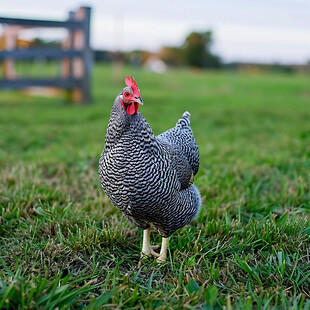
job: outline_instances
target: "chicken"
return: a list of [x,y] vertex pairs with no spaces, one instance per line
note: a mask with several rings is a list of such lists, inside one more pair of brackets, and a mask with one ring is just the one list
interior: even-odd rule
[[[190,126],[189,113],[185,112],[174,128],[170,129],[156,137],[148,123],[138,110],[143,103],[140,92],[134,79],[127,76],[125,82],[127,86],[119,93],[114,102],[110,116],[105,139],[105,146],[99,161],[99,176],[103,189],[110,200],[124,215],[134,225],[144,230],[142,250],[142,255],[153,256],[157,257],[157,262],[164,262],[167,258],[167,252],[169,236],[187,224],[199,213],[201,205],[201,198],[199,190],[193,183],[194,177],[199,167],[199,151]],[[155,252],[150,242],[150,225],[155,226],[162,237],[162,243],[160,253]]]

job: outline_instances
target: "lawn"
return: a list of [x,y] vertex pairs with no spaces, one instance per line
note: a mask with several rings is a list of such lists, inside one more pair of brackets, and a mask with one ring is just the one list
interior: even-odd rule
[[[246,73],[176,70],[160,75],[135,68],[124,68],[120,80],[110,66],[96,65],[93,78],[93,104],[77,106],[65,103],[62,97],[51,98],[30,96],[19,92],[1,91],[0,96],[0,309],[66,309],[70,308],[147,309],[202,309],[310,309],[310,77],[305,75],[286,75],[250,72]],[[104,139],[111,106],[116,96],[124,86],[124,78],[127,74],[135,76],[145,104],[140,109],[157,135],[172,126],[186,109],[191,112],[191,124],[200,150],[201,166],[195,181],[203,196],[202,211],[195,221],[170,237],[169,258],[165,264],[158,265],[154,259],[145,259],[138,269],[142,239],[142,231],[132,226],[108,200],[101,189],[97,171],[98,160],[104,145]],[[159,244],[162,240],[154,230],[151,241]]]

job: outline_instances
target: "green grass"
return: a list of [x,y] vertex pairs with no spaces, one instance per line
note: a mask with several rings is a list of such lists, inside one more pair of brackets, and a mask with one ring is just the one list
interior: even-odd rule
[[[44,98],[27,96],[17,92],[4,91],[0,92],[0,309],[37,309],[99,308],[168,309],[188,308],[219,309],[310,309],[310,103],[310,77],[301,75],[253,74],[247,73],[176,70],[161,76],[138,69],[125,68],[118,82],[111,67],[96,65],[93,80],[94,103],[88,106],[67,105],[61,98]],[[97,172],[98,159],[104,146],[104,137],[111,107],[115,97],[124,85],[123,78],[127,74],[135,76],[145,104],[140,109],[157,134],[173,126],[185,109],[191,111],[191,123],[200,149],[201,167],[195,181],[203,196],[202,210],[196,221],[171,236],[168,261],[160,266],[152,259],[146,259],[141,268],[137,267],[140,255],[142,232],[127,222],[119,211],[111,205],[101,188]],[[159,244],[162,240],[154,230],[152,241]]]

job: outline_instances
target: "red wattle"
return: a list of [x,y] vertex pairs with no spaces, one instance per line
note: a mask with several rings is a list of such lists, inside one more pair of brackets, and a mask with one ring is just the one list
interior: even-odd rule
[[134,103],[135,107],[135,114],[137,114],[139,106],[139,103],[136,102]]
[[132,103],[128,105],[127,108],[127,113],[130,115],[136,114],[136,110],[135,105],[136,104]]

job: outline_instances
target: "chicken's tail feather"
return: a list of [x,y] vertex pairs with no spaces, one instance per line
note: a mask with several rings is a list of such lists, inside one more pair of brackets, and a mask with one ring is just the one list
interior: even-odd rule
[[190,126],[190,113],[187,111],[185,111],[182,116],[178,121],[176,125],[182,127],[186,127]]

